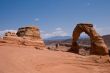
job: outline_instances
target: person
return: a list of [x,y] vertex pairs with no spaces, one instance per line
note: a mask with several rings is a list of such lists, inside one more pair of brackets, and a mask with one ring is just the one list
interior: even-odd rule
[[58,42],[56,45],[56,48],[60,47],[59,46]]

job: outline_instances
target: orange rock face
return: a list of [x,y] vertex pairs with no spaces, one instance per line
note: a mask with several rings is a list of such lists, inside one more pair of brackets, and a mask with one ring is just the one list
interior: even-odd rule
[[104,41],[101,36],[97,33],[93,27],[93,25],[91,24],[80,23],[79,25],[78,23],[73,32],[72,38],[73,36],[72,42],[72,46],[71,51],[76,52],[74,53],[78,53],[80,47],[79,46],[77,42],[78,39],[81,33],[84,32],[89,36],[90,36],[91,44],[91,49],[90,53],[92,54],[101,55],[108,55],[108,49]]
[[42,48],[40,47],[44,48],[45,46],[45,45],[43,41],[40,36],[40,32],[38,27],[30,26],[28,27],[23,27],[18,29],[17,36],[23,38],[24,43],[23,44],[27,46],[35,46],[39,48]]
[[30,26],[28,27],[23,27],[18,29],[17,36],[22,37],[33,39],[36,40],[34,39],[38,40],[41,39],[39,29],[38,27]]
[[37,48],[41,49],[45,48],[45,45],[42,39],[41,40],[39,29],[37,27],[33,27],[32,26],[28,27],[25,27],[19,28],[17,33],[10,32],[6,32],[4,37],[2,38],[4,39],[0,41],[3,42],[13,44],[19,45],[30,46],[35,46]]

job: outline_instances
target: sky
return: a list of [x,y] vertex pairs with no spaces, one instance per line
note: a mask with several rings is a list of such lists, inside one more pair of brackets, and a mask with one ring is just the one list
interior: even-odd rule
[[99,34],[103,35],[110,34],[110,0],[0,0],[0,34],[2,34],[7,31],[12,31],[16,32],[19,27],[28,26],[32,25],[34,26],[38,26],[40,29],[41,35],[44,39],[45,38],[56,36],[71,36],[75,26],[79,23],[92,23],[96,29]]

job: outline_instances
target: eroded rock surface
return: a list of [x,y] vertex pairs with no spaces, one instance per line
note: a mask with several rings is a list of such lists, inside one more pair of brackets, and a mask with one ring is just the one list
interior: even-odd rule
[[79,46],[77,42],[78,39],[81,33],[84,32],[89,36],[90,36],[91,44],[91,48],[90,52],[91,54],[102,55],[108,55],[108,49],[104,41],[101,36],[97,33],[95,29],[94,29],[92,24],[80,23],[79,25],[78,23],[73,32],[72,38],[73,36],[72,42],[72,46],[71,51],[76,52],[74,53],[78,53],[80,47]]
[[45,46],[44,42],[40,36],[40,33],[38,27],[30,26],[28,27],[23,27],[18,29],[17,33],[10,32],[6,32],[4,38],[3,36],[3,40],[1,40],[2,43],[6,43],[19,45],[30,46],[35,46],[37,48],[41,49],[45,48]]
[[17,34],[19,37],[23,37],[32,39],[36,40],[34,39],[38,40],[41,39],[39,29],[38,27],[30,26],[28,27],[23,27],[19,28]]
[[6,31],[5,36],[17,36],[15,32],[7,32]]

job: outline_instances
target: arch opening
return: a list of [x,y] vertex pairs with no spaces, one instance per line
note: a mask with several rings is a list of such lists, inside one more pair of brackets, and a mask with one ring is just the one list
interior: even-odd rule
[[90,50],[91,44],[90,37],[84,32],[83,31],[80,35],[79,39],[77,40],[77,44],[78,42],[80,49],[79,47],[79,52],[77,52],[81,55],[85,56],[86,55],[90,55]]

